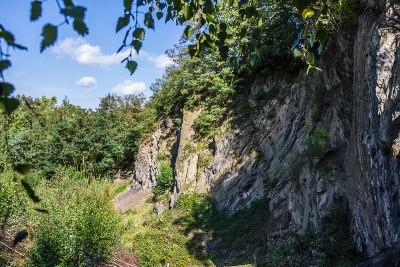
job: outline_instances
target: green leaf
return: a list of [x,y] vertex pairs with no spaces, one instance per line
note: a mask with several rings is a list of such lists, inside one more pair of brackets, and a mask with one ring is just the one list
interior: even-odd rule
[[243,54],[246,50],[246,46],[244,45],[240,45],[238,49],[238,53],[241,54]]
[[172,0],[173,5],[172,6],[174,10],[179,11],[181,10],[181,0]]
[[195,56],[197,52],[196,45],[189,45],[188,48],[188,52],[191,57],[194,57]]
[[223,31],[220,31],[217,35],[218,39],[222,42],[223,42],[227,39],[228,35],[227,32]]
[[0,60],[0,72],[2,72],[3,71],[11,66],[11,62],[8,60]]
[[132,45],[136,51],[138,54],[142,46],[142,41],[138,40],[134,40],[132,43]]
[[41,45],[41,49],[40,52],[42,52],[48,47],[54,44],[57,39],[57,27],[53,25],[49,24],[46,24],[43,28],[42,34],[43,38]]
[[258,58],[257,54],[253,54],[251,55],[250,56],[249,61],[251,66],[253,67],[255,65],[256,61]]
[[258,19],[257,25],[258,27],[262,27],[263,23],[263,21],[261,17]]
[[292,50],[296,48],[296,47],[299,43],[300,39],[296,39],[293,43],[291,49]]
[[312,65],[314,65],[315,59],[314,54],[312,53],[307,52],[306,54],[306,58],[307,64]]
[[86,8],[82,6],[70,6],[63,9],[61,9],[61,13],[66,16],[72,17],[76,19],[81,19],[83,20],[85,16]]
[[238,4],[239,6],[240,7],[244,5],[249,1],[247,0],[240,0]]
[[72,0],[64,0],[63,3],[64,1],[64,6],[68,7],[73,6],[75,5],[73,4]]
[[319,47],[318,48],[318,53],[320,56],[322,52],[324,47],[323,43],[320,43]]
[[203,46],[211,50],[215,49],[214,48],[214,44],[212,40],[207,38],[205,39],[203,39],[203,41],[201,43]]
[[242,38],[246,35],[247,31],[247,28],[242,28],[240,32],[240,38]]
[[14,238],[13,243],[12,247],[13,246],[14,247],[19,243],[25,239],[28,235],[28,232],[26,230],[22,230],[18,232]]
[[297,48],[296,48],[292,50],[294,51],[293,52],[294,58],[299,58],[303,57],[304,53],[303,51]]
[[15,39],[14,35],[10,32],[6,30],[2,27],[0,29],[0,37],[4,39],[7,43],[9,45],[13,45],[15,43]]
[[187,2],[185,2],[182,12],[187,22],[189,20],[193,17],[193,10]]
[[244,12],[245,16],[248,18],[257,17],[259,14],[256,7],[252,6],[248,7],[247,7]]
[[320,43],[324,43],[326,41],[327,37],[328,34],[326,29],[322,29],[322,30],[317,31],[316,36],[315,36],[317,40],[321,41],[320,42]]
[[163,16],[163,13],[159,11],[159,12],[156,13],[156,16],[159,21]]
[[148,12],[148,13],[145,14],[145,16],[144,23],[147,28],[154,29],[154,20],[152,14]]
[[79,19],[74,19],[73,27],[75,31],[79,34],[83,36],[87,35],[89,32],[89,30],[83,20]]
[[314,34],[312,34],[309,39],[310,46],[312,47],[314,44],[316,35]]
[[13,98],[0,98],[0,111],[2,111],[4,113],[9,115],[10,114],[17,109],[19,105],[19,101],[17,99]]
[[217,30],[214,24],[209,24],[209,26],[208,30],[210,34],[214,34],[218,31]]
[[31,2],[31,13],[30,20],[33,21],[34,21],[40,18],[42,12],[41,1],[36,1],[38,0]]
[[206,18],[207,22],[215,24],[217,24],[216,20],[210,15],[209,14],[205,14],[206,16]]
[[40,200],[39,197],[37,197],[33,189],[32,188],[26,181],[22,180],[21,179],[21,184],[22,184],[29,197],[35,202],[37,203],[41,201]]
[[156,6],[158,6],[160,10],[163,10],[165,8],[166,4],[165,3],[157,2],[156,1]]
[[10,95],[14,90],[15,89],[13,85],[11,83],[1,82],[0,83],[0,97],[6,97]]
[[194,33],[194,28],[192,27],[193,26],[187,25],[185,29],[183,34],[183,38],[190,38]]
[[137,62],[133,61],[128,61],[126,65],[126,67],[129,71],[131,75],[136,71],[137,67]]
[[132,4],[133,0],[124,0],[124,6],[125,10],[130,12],[132,8]]
[[165,17],[165,22],[167,22],[172,19],[173,6],[168,6],[167,10],[166,19]]
[[117,22],[116,31],[117,32],[121,31],[120,30],[128,25],[130,20],[130,16],[129,14],[125,14],[124,17],[119,17]]
[[227,28],[227,27],[226,23],[222,23],[219,25],[219,29],[222,31],[226,32]]
[[228,46],[220,46],[219,49],[219,54],[222,59],[225,60],[227,59],[229,50]]
[[32,168],[32,165],[28,164],[21,164],[19,165],[18,165],[14,167],[14,171],[15,171],[23,175],[25,175],[29,173]]
[[143,28],[136,28],[133,33],[133,35],[136,39],[140,40],[144,40],[145,38],[145,29]]
[[234,0],[228,0],[228,4],[230,7],[233,6]]

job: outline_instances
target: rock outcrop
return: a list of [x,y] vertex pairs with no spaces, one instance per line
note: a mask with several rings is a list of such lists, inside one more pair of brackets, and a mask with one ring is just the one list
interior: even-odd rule
[[338,199],[344,199],[348,202],[352,223],[352,228],[359,252],[371,256],[396,246],[399,242],[400,226],[399,162],[400,152],[400,127],[399,70],[400,2],[392,1],[363,0],[363,11],[357,23],[346,25],[319,63],[324,71],[309,75],[276,73],[267,77],[258,77],[248,85],[250,116],[241,116],[224,124],[212,140],[205,142],[196,139],[193,123],[200,111],[187,111],[183,113],[182,124],[179,135],[173,131],[170,124],[164,122],[154,134],[141,145],[136,164],[135,181],[148,191],[154,185],[161,154],[175,169],[176,181],[172,195],[173,200],[179,193],[207,193],[214,198],[220,208],[233,212],[249,205],[253,200],[263,197],[268,197],[271,220],[269,230],[278,232],[289,229],[302,232],[311,226],[317,226]]

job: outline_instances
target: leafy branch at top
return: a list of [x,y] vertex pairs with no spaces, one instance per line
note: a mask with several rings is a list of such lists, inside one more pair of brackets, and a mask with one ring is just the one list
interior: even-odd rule
[[[133,49],[138,54],[142,46],[146,29],[155,29],[155,19],[160,20],[164,17],[166,23],[172,20],[178,25],[186,25],[182,37],[194,41],[188,45],[188,54],[196,57],[206,50],[218,50],[221,59],[227,59],[232,48],[228,44],[232,36],[229,32],[229,27],[226,22],[220,19],[220,2],[209,0],[124,0],[124,15],[118,18],[116,29],[117,33],[128,26],[121,46],[117,52],[121,52],[124,48],[131,47],[131,52],[122,62],[126,62],[126,67],[132,75],[137,68],[137,64],[133,59]],[[302,58],[308,65],[307,73],[313,70],[318,70],[315,61],[316,56],[322,53],[327,37],[330,20],[327,0],[294,0],[291,5],[296,8],[303,20],[304,28],[299,34],[293,45],[292,49],[294,56]],[[256,21],[257,26],[260,27],[269,20],[265,15],[269,9],[269,1],[233,0],[228,0],[221,3],[233,8],[239,8],[239,14],[242,19]],[[253,46],[251,41],[244,45],[237,50],[237,54],[250,54],[249,61],[254,62],[259,55],[257,48]],[[240,38],[245,38],[247,34],[245,28],[240,34]]]
[[[64,21],[57,25],[55,25],[48,23],[43,27],[42,33],[43,39],[42,39],[40,51],[43,52],[47,48],[55,43],[57,39],[58,33],[58,27],[64,24],[69,24],[71,18],[73,21],[73,28],[79,35],[84,36],[88,34],[89,30],[84,21],[86,11],[86,7],[75,5],[72,0],[63,0],[61,5],[60,0],[56,0],[58,6],[61,14],[64,16]],[[43,1],[36,0],[31,3],[31,15],[30,17],[31,21],[36,21],[41,17],[42,13],[42,7]]]

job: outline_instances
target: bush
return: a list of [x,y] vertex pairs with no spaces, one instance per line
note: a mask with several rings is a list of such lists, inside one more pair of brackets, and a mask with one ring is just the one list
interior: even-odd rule
[[27,198],[24,190],[20,184],[11,178],[11,173],[2,173],[0,183],[0,221],[3,227],[8,225],[16,219],[19,220],[19,218],[23,216],[25,210]]
[[226,109],[221,107],[215,106],[213,106],[209,109],[203,110],[200,114],[195,120],[194,123],[194,127],[196,131],[196,136],[200,138],[210,138],[214,136],[216,131],[218,128],[223,118],[223,116],[226,111]]
[[104,193],[105,184],[100,182],[94,182],[89,186],[86,181],[66,176],[65,179],[56,181],[52,183],[43,184],[38,188],[38,192],[47,195],[43,200],[44,204],[49,212],[33,219],[34,223],[33,239],[34,245],[30,250],[31,264],[34,266],[93,266],[107,259],[111,256],[111,250],[118,240],[120,232],[118,231],[119,221],[116,213],[112,206],[111,199],[108,195]]
[[161,164],[159,173],[156,177],[156,185],[153,189],[153,193],[155,198],[157,199],[158,198],[162,195],[169,189],[173,186],[174,181],[173,168],[166,164]]

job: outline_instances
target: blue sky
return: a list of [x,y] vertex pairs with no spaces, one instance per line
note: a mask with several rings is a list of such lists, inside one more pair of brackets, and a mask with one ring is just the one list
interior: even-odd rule
[[116,35],[115,30],[117,18],[123,14],[123,1],[107,0],[75,0],[74,4],[88,7],[85,20],[89,28],[89,34],[83,38],[73,31],[71,25],[62,25],[58,31],[58,41],[54,46],[40,53],[41,32],[44,24],[49,23],[57,25],[64,21],[54,0],[44,1],[42,17],[38,21],[30,22],[30,1],[24,0],[1,0],[0,23],[15,35],[17,43],[28,47],[28,51],[11,50],[12,67],[5,72],[6,81],[13,83],[16,88],[14,95],[23,94],[34,97],[47,96],[56,96],[60,102],[66,95],[72,103],[87,108],[96,108],[100,98],[109,93],[116,93],[120,95],[132,93],[143,93],[147,96],[151,96],[150,85],[164,73],[164,66],[171,62],[164,54],[165,50],[172,48],[174,44],[178,43],[183,31],[183,27],[177,27],[174,22],[169,22],[166,26],[163,19],[156,21],[156,30],[146,30],[146,39],[142,48],[142,53],[137,56],[136,60],[139,65],[137,71],[131,76],[120,62],[126,50],[117,55],[115,53],[121,45],[125,34],[124,29]]

